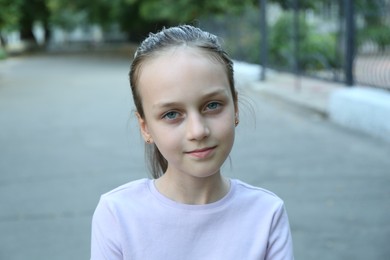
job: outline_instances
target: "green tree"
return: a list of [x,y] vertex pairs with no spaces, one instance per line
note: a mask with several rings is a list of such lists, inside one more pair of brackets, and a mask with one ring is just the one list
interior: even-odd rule
[[20,10],[21,14],[21,18],[19,22],[19,26],[22,39],[35,45],[38,44],[36,40],[33,33],[33,27],[35,22],[41,22],[44,28],[45,34],[45,39],[50,38],[50,31],[49,24],[50,12],[48,8],[46,0],[25,0],[21,2]]
[[0,48],[2,46],[1,45],[5,45],[6,43],[4,39],[1,35],[2,30],[4,32],[11,30],[15,30],[18,26],[21,17],[20,8],[21,0],[0,0]]
[[16,27],[19,21],[20,17],[19,7],[20,9],[20,0],[0,0],[0,30],[7,29],[15,28]]
[[[299,9],[305,10],[306,9],[314,9],[318,7],[321,2],[324,2],[324,1],[303,0],[299,0],[297,1]],[[281,8],[285,10],[292,9],[294,5],[294,0],[271,0],[269,1],[278,4]],[[329,0],[325,0],[326,3],[326,1],[330,1]]]
[[251,4],[252,0],[245,0],[241,1],[235,0],[215,0],[211,1],[207,0],[98,0],[93,2],[86,0],[79,0],[77,3],[77,9],[86,13],[89,21],[102,25],[104,28],[108,28],[111,23],[118,23],[123,31],[126,32],[131,40],[139,40],[146,36],[148,32],[158,30],[163,26],[167,26],[180,23],[194,23],[201,15],[235,12],[244,9],[246,4]]
[[249,0],[238,1],[236,0],[215,0],[211,1],[207,0],[167,0],[163,1],[157,0],[143,0],[140,8],[140,12],[142,17],[149,20],[163,20],[168,21],[171,23],[186,23],[191,22],[203,15],[211,14],[232,13],[236,13],[244,10],[245,6],[253,2]]
[[111,24],[119,24],[122,30],[128,34],[130,39],[134,40],[138,40],[146,36],[147,32],[159,30],[163,26],[181,23],[191,23],[196,21],[202,15],[222,13],[230,13],[237,12],[244,9],[246,5],[251,4],[254,0],[215,0],[211,1],[207,0],[98,0],[94,1],[84,0],[0,0],[1,7],[0,12],[0,28],[14,26],[20,30],[22,39],[37,44],[33,32],[34,23],[39,22],[43,25],[45,32],[45,39],[50,38],[52,25],[56,25],[69,30],[80,24],[83,21],[87,23],[97,24],[101,25],[103,29],[109,29]]

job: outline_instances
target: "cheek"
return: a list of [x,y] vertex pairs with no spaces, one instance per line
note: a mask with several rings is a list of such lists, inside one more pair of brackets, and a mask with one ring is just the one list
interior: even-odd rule
[[235,120],[234,115],[229,113],[229,114],[223,117],[219,120],[213,124],[214,135],[216,135],[221,139],[223,139],[227,141],[230,141],[230,139],[234,139],[235,132],[235,128],[234,121]]
[[154,141],[156,145],[165,158],[166,158],[167,155],[171,154],[171,151],[176,150],[180,148],[180,141],[183,138],[179,138],[179,134],[171,129],[167,128],[154,128],[150,130],[152,131],[151,132],[154,137]]

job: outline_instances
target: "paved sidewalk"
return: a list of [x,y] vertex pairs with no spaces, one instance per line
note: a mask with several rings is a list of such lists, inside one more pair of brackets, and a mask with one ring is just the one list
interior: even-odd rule
[[270,97],[280,99],[293,105],[308,109],[316,112],[324,116],[327,116],[328,110],[329,99],[333,91],[346,87],[342,84],[300,76],[298,77],[289,73],[277,72],[267,68],[265,81],[260,81],[260,66],[236,61],[235,64],[235,69],[238,85],[243,85]]
[[271,72],[266,82],[259,81],[252,84],[251,87],[254,89],[272,97],[283,99],[286,102],[290,102],[294,104],[317,112],[325,116],[327,116],[329,100],[331,94],[335,89],[345,87],[335,83],[329,83],[324,81],[312,79],[305,77],[297,77],[293,75],[285,73],[273,73]]
[[307,109],[317,113],[333,122],[350,129],[359,131],[390,143],[390,92],[382,89],[372,88],[361,86],[348,87],[343,84],[301,76],[297,76],[287,73],[281,73],[268,69],[266,75],[266,81],[259,81],[260,70],[260,66],[241,62],[236,62],[235,67],[238,80],[238,85],[242,84],[270,98],[275,98],[299,107]]

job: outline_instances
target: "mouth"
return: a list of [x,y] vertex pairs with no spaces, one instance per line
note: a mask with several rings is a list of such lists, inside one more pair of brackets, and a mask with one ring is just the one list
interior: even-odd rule
[[187,154],[197,158],[201,158],[201,159],[209,157],[213,152],[215,150],[216,146],[212,146],[214,147],[208,147],[200,149],[193,150],[188,152],[184,152]]

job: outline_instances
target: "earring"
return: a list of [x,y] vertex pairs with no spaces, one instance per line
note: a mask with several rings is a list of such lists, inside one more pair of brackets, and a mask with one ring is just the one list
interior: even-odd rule
[[150,136],[146,141],[146,143],[150,144],[151,143]]
[[235,125],[236,127],[239,123],[239,119],[237,117],[235,120]]

